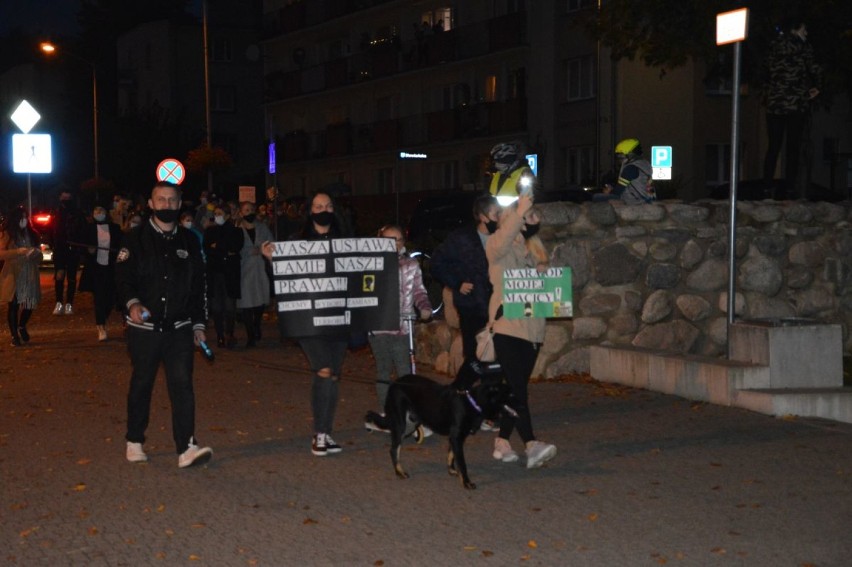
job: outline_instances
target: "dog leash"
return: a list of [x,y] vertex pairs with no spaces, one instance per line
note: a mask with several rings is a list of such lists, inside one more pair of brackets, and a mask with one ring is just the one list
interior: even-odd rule
[[475,410],[481,414],[482,413],[482,409],[481,408],[476,402],[471,395],[469,390],[464,390],[463,392],[459,392],[464,394],[471,405]]

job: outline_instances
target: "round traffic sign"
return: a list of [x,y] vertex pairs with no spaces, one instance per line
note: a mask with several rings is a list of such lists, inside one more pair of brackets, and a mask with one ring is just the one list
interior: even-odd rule
[[180,185],[185,178],[186,172],[184,165],[178,160],[174,158],[166,158],[159,163],[156,170],[156,176],[159,181],[164,181]]

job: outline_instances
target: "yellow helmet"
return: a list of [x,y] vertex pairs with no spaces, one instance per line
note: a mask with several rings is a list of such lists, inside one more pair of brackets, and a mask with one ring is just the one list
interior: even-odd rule
[[621,154],[626,156],[630,154],[641,154],[641,148],[639,140],[635,138],[629,138],[622,140],[616,145],[614,150],[616,154]]

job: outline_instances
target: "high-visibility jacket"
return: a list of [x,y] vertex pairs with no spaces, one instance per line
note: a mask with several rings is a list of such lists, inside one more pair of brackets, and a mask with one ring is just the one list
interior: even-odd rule
[[518,185],[523,174],[527,174],[533,176],[531,169],[526,166],[521,166],[511,172],[507,175],[496,171],[492,178],[490,186],[490,193],[494,196],[504,196],[515,197],[519,196]]

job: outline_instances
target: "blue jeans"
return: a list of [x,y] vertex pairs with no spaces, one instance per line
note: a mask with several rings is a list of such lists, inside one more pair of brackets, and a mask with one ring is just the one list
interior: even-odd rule
[[195,402],[192,378],[194,346],[192,328],[188,326],[174,330],[162,332],[127,327],[127,343],[133,369],[127,401],[128,417],[126,441],[144,443],[149,419],[152,393],[157,373],[162,362],[165,370],[167,388],[171,404],[172,430],[177,453],[181,455],[188,447],[190,440],[194,436]]

